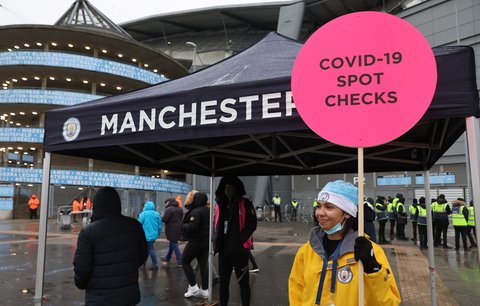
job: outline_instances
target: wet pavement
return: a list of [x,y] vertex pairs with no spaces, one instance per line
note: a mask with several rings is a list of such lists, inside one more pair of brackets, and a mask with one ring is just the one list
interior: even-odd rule
[[[250,274],[250,283],[252,290],[252,305],[288,305],[287,281],[295,254],[300,245],[307,241],[309,230],[314,224],[286,222],[281,223],[259,222],[255,238],[255,248],[253,252],[260,269],[259,273]],[[37,243],[38,222],[34,220],[2,220],[0,224],[0,287],[2,291],[1,305],[33,305]],[[53,219],[49,223],[47,244],[44,294],[46,298],[44,305],[83,305],[84,292],[76,288],[73,281],[73,271],[72,262],[76,244],[77,235],[81,225],[71,230],[61,230]],[[437,305],[479,305],[480,297],[480,268],[477,250],[467,252],[435,248],[435,262],[438,274],[437,281]],[[412,241],[393,241],[392,245],[385,246],[385,250],[396,276],[403,300],[402,305],[430,305],[429,276],[426,251],[421,251]],[[182,296],[188,286],[182,269],[177,268],[173,262],[168,265],[162,265],[158,271],[140,270],[141,305],[194,305],[199,299],[186,299]],[[241,305],[238,284],[232,275],[229,305]],[[159,259],[169,247],[163,234],[155,245]],[[449,244],[453,246],[453,229],[450,225]],[[218,297],[218,284],[213,287],[214,298]],[[407,226],[407,237],[411,235]]]

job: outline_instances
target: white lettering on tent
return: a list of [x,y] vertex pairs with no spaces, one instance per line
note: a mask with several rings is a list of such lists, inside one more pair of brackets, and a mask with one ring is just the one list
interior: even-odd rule
[[174,113],[176,110],[176,108],[172,106],[165,106],[160,112],[158,117],[158,121],[161,127],[165,129],[169,129],[175,126],[175,122],[173,119],[170,123],[166,123],[164,119],[165,115],[165,113],[169,112]]
[[230,104],[233,105],[236,103],[236,100],[231,98],[226,98],[228,99],[225,99],[221,102],[220,107],[221,111],[224,113],[230,114],[229,118],[223,115],[222,115],[219,120],[222,122],[228,123],[229,122],[235,121],[237,117],[237,111],[234,109],[227,106],[228,105]]
[[133,132],[136,132],[135,122],[134,121],[131,112],[127,112],[123,121],[121,128],[119,132],[120,134],[124,132],[125,129],[130,129],[132,133]]
[[185,112],[185,105],[183,104],[180,105],[179,114],[179,127],[183,127],[184,126],[184,122],[186,118],[190,118],[191,120],[191,126],[195,126],[196,124],[196,108],[197,104],[196,103],[192,103],[191,106],[191,111],[189,112]]
[[268,100],[281,98],[281,93],[271,93],[269,94],[263,94],[262,97],[262,118],[276,118],[281,117],[281,112],[269,112],[270,109],[275,108],[279,108],[280,104],[279,102],[271,102]]
[[258,101],[259,97],[258,95],[251,95],[253,96],[240,97],[239,100],[240,103],[245,103],[245,111],[246,115],[245,120],[251,120],[252,118],[252,102],[254,101]]
[[116,134],[117,132],[118,118],[118,114],[114,114],[111,118],[111,120],[108,120],[108,118],[106,115],[102,115],[102,120],[101,135],[104,135],[105,133],[105,129],[109,130],[113,128],[112,134]]
[[139,131],[143,131],[144,127],[144,123],[146,123],[150,129],[150,130],[154,130],[155,128],[155,119],[156,109],[154,108],[152,108],[150,117],[149,118],[144,110],[140,110],[140,120]]
[[214,116],[216,113],[215,109],[207,109],[207,107],[214,106],[218,105],[217,104],[217,100],[213,100],[209,101],[205,101],[201,102],[200,107],[200,125],[214,124],[218,122],[216,118],[207,119],[207,116]]
[[293,101],[292,97],[292,93],[291,91],[287,91],[285,94],[285,99],[286,103],[285,107],[286,111],[286,116],[292,116],[292,110],[296,107]]

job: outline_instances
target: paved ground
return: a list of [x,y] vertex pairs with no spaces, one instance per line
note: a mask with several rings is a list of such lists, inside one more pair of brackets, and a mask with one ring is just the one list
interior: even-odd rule
[[[252,305],[288,305],[287,281],[294,256],[299,246],[307,240],[311,224],[286,222],[282,223],[260,222],[255,237],[255,248],[253,252],[260,267],[259,274],[251,274]],[[36,238],[39,223],[29,220],[9,220],[0,222],[0,287],[2,291],[1,305],[33,305],[33,296],[37,245]],[[438,276],[436,280],[438,305],[479,305],[480,297],[480,274],[478,253],[439,249],[435,249],[435,259]],[[45,292],[47,300],[43,305],[83,305],[83,291],[77,290],[73,283],[72,260],[79,228],[62,232],[53,220],[49,224],[46,261]],[[430,305],[429,276],[426,252],[420,250],[411,242],[395,242],[391,245],[386,246],[385,250],[396,275],[403,301],[402,305]],[[156,273],[144,269],[140,270],[140,285],[142,293],[142,301],[140,305],[193,305],[199,300],[182,298],[187,285],[183,271],[172,264],[161,267]],[[240,305],[237,282],[232,278],[230,305]],[[162,236],[155,245],[159,257],[163,255],[167,248],[166,240]],[[449,244],[453,244],[453,232],[449,232]],[[214,296],[218,296],[218,286],[214,286]]]

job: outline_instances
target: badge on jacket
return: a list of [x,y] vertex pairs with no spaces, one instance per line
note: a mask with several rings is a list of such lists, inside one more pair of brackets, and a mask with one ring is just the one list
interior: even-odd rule
[[352,280],[353,276],[352,272],[349,266],[348,265],[339,269],[338,273],[337,274],[337,278],[342,284],[346,284],[350,282]]
[[192,215],[189,219],[190,222],[193,222],[195,219],[194,215],[193,217]]

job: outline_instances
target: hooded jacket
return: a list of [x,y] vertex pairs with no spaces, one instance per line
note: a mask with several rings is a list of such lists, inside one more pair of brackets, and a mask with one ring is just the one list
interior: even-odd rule
[[147,243],[148,242],[155,242],[158,237],[161,233],[162,229],[162,221],[159,214],[155,209],[155,205],[152,201],[145,202],[144,208],[142,212],[139,216],[139,221],[142,225],[143,229],[145,233]]
[[40,204],[39,200],[35,194],[33,194],[29,200],[28,202],[29,208],[35,210],[33,209],[38,209],[38,207]]
[[[289,279],[289,301],[291,306],[310,306],[315,305],[324,259],[325,250],[323,244],[325,233],[319,226],[311,230],[310,240],[299,249],[295,257]],[[358,302],[358,263],[354,258],[354,244],[358,233],[350,229],[341,243],[335,277],[336,279],[335,292],[332,296],[330,291],[332,276],[332,255],[330,258],[321,295],[320,306],[329,305],[356,306]],[[400,304],[400,296],[391,268],[383,250],[376,244],[372,242],[374,253],[377,261],[381,267],[379,271],[368,274],[364,272],[364,289],[365,305],[378,305],[387,306]]]
[[165,231],[167,240],[171,242],[179,242],[180,238],[181,227],[183,218],[183,210],[179,206],[179,204],[174,198],[167,200],[166,210],[161,220],[165,223]]
[[[226,256],[243,255],[248,254],[244,246],[245,242],[251,237],[256,229],[257,221],[254,208],[250,200],[244,198],[244,203],[245,217],[243,227],[241,227],[239,215],[240,210],[239,203],[241,198],[246,194],[243,182],[235,176],[224,176],[221,180],[215,194],[218,207],[216,216],[217,224],[214,234],[214,249],[215,253],[219,253]],[[234,185],[236,193],[232,199],[227,199],[225,192],[225,185]],[[225,232],[225,225],[228,222],[227,230]]]
[[192,203],[187,206],[187,200],[186,203],[186,207],[188,211],[185,215],[182,224],[182,234],[185,239],[189,241],[206,241],[208,244],[209,232],[209,224],[210,216],[209,209],[207,206],[207,197],[205,193],[201,192],[196,192],[193,197]]
[[94,198],[95,208],[92,218],[93,222],[82,229],[79,234],[73,263],[75,285],[80,289],[86,289],[85,302],[86,306],[100,305],[104,306],[111,305],[119,306],[136,304],[140,302],[140,292],[138,282],[138,269],[146,260],[148,255],[145,235],[141,225],[137,220],[121,215],[121,205],[119,196],[115,189],[110,187],[103,187],[97,191]]

